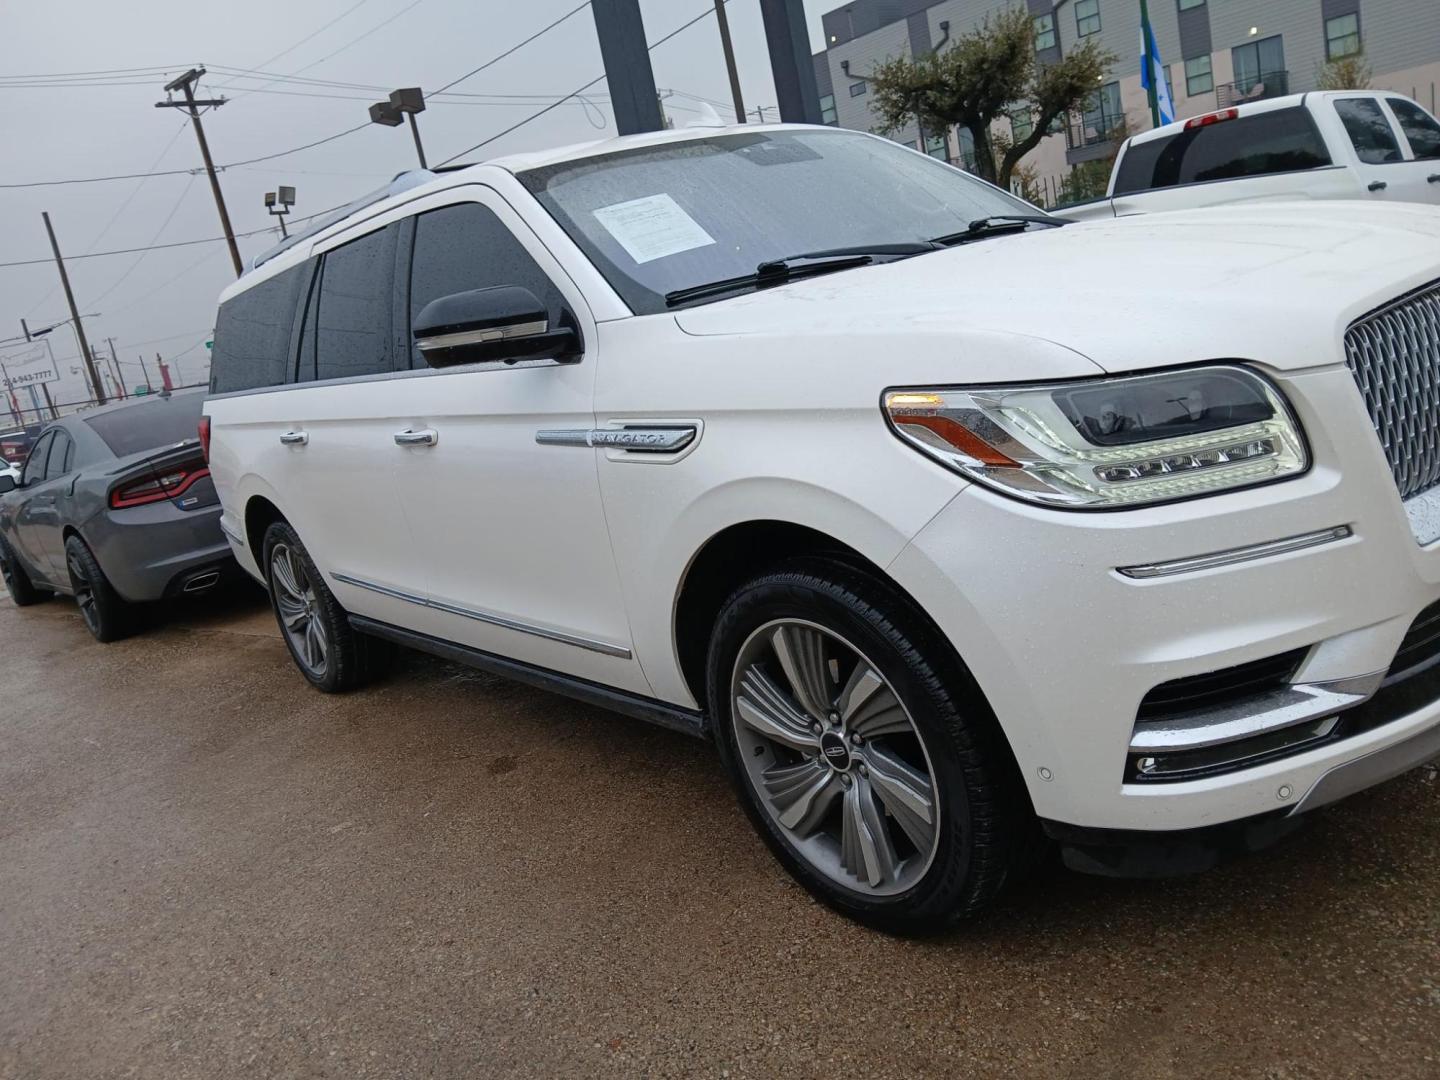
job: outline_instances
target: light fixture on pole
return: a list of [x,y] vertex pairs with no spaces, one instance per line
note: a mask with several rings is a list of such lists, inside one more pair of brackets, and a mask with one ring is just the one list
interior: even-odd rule
[[288,239],[288,233],[285,223],[285,219],[295,202],[295,188],[288,186],[280,186],[277,191],[265,193],[264,202],[270,215],[278,218],[283,238]]
[[421,169],[428,168],[418,129],[417,114],[426,109],[422,88],[415,87],[398,89],[390,93],[388,101],[374,103],[368,108],[371,122],[392,127],[401,125],[408,117]]

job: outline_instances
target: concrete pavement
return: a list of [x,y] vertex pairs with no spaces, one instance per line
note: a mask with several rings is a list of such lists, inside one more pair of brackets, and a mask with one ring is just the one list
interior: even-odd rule
[[1281,848],[1198,878],[1159,883],[1107,882],[1052,870],[989,918],[938,942],[895,941],[842,921],[792,885],[748,828],[707,745],[510,683],[413,656],[384,684],[354,695],[326,698],[303,685],[257,597],[174,609],[145,635],[108,647],[92,642],[68,600],[20,611],[0,601],[0,1077],[803,1076],[1414,1076],[1440,1076],[1440,781],[1424,769],[1328,810]]

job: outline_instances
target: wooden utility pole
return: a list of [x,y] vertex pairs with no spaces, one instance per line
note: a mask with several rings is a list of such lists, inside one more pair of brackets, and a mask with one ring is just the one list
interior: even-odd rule
[[106,340],[110,350],[110,358],[113,372],[118,383],[120,396],[122,400],[128,397],[126,389],[123,375],[112,338],[107,337]]
[[48,212],[41,212],[54,255],[69,309],[81,356],[85,364],[97,404],[104,405],[107,399],[86,338],[81,320],[55,234]]
[[204,67],[191,69],[163,87],[168,95],[179,89],[183,92],[185,101],[168,100],[154,104],[158,108],[182,108],[187,109],[195,130],[205,168],[208,176],[237,278],[243,274],[243,267],[233,230],[200,118],[199,106],[218,107],[226,103],[226,98],[197,100],[194,96],[194,86],[205,73]]
[[138,354],[138,360],[146,386],[147,393],[153,393],[153,387],[148,373],[148,369],[143,354]]
[[730,84],[737,123],[747,123],[747,116],[743,101],[726,11],[726,0],[715,0],[716,17]]

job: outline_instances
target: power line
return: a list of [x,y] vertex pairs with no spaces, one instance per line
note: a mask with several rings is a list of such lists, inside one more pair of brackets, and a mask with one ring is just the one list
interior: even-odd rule
[[590,5],[590,0],[585,1],[517,44],[435,91],[431,91],[428,96],[442,93],[499,62],[561,24]]
[[[257,66],[261,68],[287,55],[342,20],[370,0],[359,0],[357,2],[318,28],[280,52],[270,57]],[[229,83],[221,83],[221,87],[232,85]]]
[[[583,93],[607,76],[601,74],[565,96],[501,131],[464,150],[457,153],[439,163],[445,165],[507,135]],[[682,24],[674,30],[647,46],[647,52],[651,52],[693,25],[714,14],[714,8],[707,8],[698,15]]]
[[[106,289],[98,295],[90,298],[87,303],[92,306],[97,305],[129,277],[149,253],[150,248],[147,246],[130,266]],[[151,239],[150,244],[155,244],[176,215],[189,192],[193,187],[196,177],[192,175],[166,217]]]
[[163,72],[182,69],[184,64],[175,65],[156,65],[148,67],[121,69],[102,69],[94,71],[51,73],[26,75],[24,74],[0,75],[0,81],[9,80],[40,79],[60,78],[74,76],[88,76],[143,72]]
[[[227,238],[223,236],[154,244],[148,246],[68,256],[66,261],[104,257],[190,246],[201,244],[223,242]],[[53,259],[46,258],[0,262],[0,268],[7,268],[52,263]],[[254,236],[273,231],[271,227],[267,227],[234,234],[237,238]]]

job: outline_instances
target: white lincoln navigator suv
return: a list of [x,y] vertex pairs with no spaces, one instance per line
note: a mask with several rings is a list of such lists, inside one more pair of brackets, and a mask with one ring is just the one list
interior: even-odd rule
[[226,531],[239,563],[265,582],[296,666],[321,691],[350,689],[376,674],[393,644],[423,649],[714,740],[753,824],[791,873],[825,902],[870,925],[921,933],[980,910],[1052,839],[1072,867],[1111,875],[1189,871],[1286,833],[1301,815],[1440,754],[1440,210],[1343,204],[1219,209],[1066,225],[940,162],[863,133],[787,125],[664,132],[403,178],[269,253],[222,296],[204,430]]

